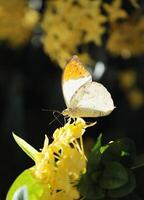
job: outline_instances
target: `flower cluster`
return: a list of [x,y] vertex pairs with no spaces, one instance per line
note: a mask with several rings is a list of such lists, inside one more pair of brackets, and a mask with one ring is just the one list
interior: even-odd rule
[[[108,33],[108,37],[105,43],[107,49],[111,54],[125,58],[128,58],[132,56],[136,56],[144,52],[143,29],[144,25],[143,21],[143,17],[136,21],[130,19],[135,18],[138,8],[140,8],[137,0],[129,0],[129,6],[136,10],[129,16],[127,12],[123,7],[123,0],[112,0],[111,2],[107,3],[101,0],[97,1],[83,0],[78,1],[72,0],[61,0],[59,1],[48,1],[47,8],[44,15],[42,26],[44,33],[42,40],[45,52],[62,67],[64,66],[65,60],[70,57],[74,54],[78,54],[83,62],[88,63],[93,62],[89,55],[87,45],[91,42],[98,46],[102,44],[102,37],[104,33]],[[105,25],[106,21],[108,26]]]
[[61,67],[64,66],[65,60],[70,57],[74,54],[78,54],[80,58],[82,55],[83,62],[90,61],[89,56],[85,53],[84,49],[81,50],[81,54],[78,50],[78,48],[81,44],[85,44],[89,42],[94,41],[97,45],[101,45],[101,37],[105,30],[104,24],[106,21],[106,17],[102,13],[100,8],[102,2],[101,0],[97,1],[82,0],[78,1],[70,0],[61,0],[57,1],[48,1],[47,8],[46,12],[45,12],[43,21],[42,26],[45,34],[43,36],[42,40],[45,52],[54,60],[58,62]]
[[142,17],[138,20],[135,20],[129,19],[122,23],[114,23],[107,43],[107,48],[112,54],[121,56],[124,58],[130,58],[131,56],[135,56],[144,53],[144,36],[143,38],[144,32],[144,17]]
[[0,40],[4,40],[8,41],[11,45],[15,47],[24,44],[28,40],[37,22],[38,22],[39,16],[38,12],[28,7],[28,5],[27,0],[12,0],[10,1],[0,0]]
[[71,200],[79,198],[79,193],[76,187],[78,181],[80,176],[84,172],[86,165],[86,159],[83,148],[82,140],[82,136],[87,126],[84,120],[79,118],[71,124],[70,120],[65,126],[58,129],[57,128],[53,135],[54,141],[50,144],[48,144],[48,137],[45,138],[44,146],[41,152],[38,152],[35,158],[35,165],[32,169],[32,173],[36,179],[37,179],[42,183],[49,186],[49,194],[47,194],[51,200],[57,200],[61,199],[65,200],[67,199]]

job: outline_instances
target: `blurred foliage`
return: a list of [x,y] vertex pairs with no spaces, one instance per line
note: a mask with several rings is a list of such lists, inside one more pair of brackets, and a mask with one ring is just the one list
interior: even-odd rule
[[[44,30],[44,35],[42,39],[45,51],[55,60],[58,62],[61,67],[65,65],[65,59],[67,59],[74,54],[78,54],[78,46],[85,43],[92,41],[99,45],[101,44],[101,37],[105,30],[104,25],[105,20],[106,22],[106,17],[102,13],[100,7],[102,2],[101,0],[97,1],[93,1],[83,0],[77,1],[70,0],[66,1],[62,0],[60,1],[48,1],[47,5],[47,9],[45,12],[42,26]],[[82,58],[84,53],[88,52],[82,52]]]
[[144,41],[143,37],[144,33],[144,17],[141,17],[137,19],[134,19],[138,16],[131,16],[130,18],[125,21],[121,23],[113,23],[111,28],[108,41],[106,46],[108,50],[109,51],[113,54],[122,56],[124,58],[128,58],[134,56],[140,55],[140,54],[144,53]]
[[[60,1],[48,1],[42,24],[43,29],[44,33],[42,40],[44,47],[45,52],[62,67],[64,66],[65,60],[72,56],[74,54],[78,54],[84,59],[83,62],[88,63],[92,60],[88,52],[86,52],[87,48],[85,46],[89,45],[89,43],[93,43],[97,46],[106,45],[107,50],[114,55],[119,55],[123,57],[123,58],[127,58],[141,54],[144,52],[144,40],[143,42],[144,22],[143,17],[138,16],[141,11],[140,7],[137,8],[137,1],[129,1],[130,6],[134,6],[134,12],[131,14],[129,14],[127,9],[122,8],[123,1],[121,0],[111,1],[109,4],[102,0],[96,1],[92,1],[86,0],[80,1],[68,0],[66,1],[62,0]],[[104,43],[102,36],[107,34],[108,36]],[[83,54],[88,56],[86,58]]]
[[[104,0],[93,1],[91,0],[81,0],[77,1],[73,0],[61,0],[57,1],[46,1],[46,7],[43,14],[43,18],[41,22],[41,25],[43,32],[42,40],[44,51],[63,68],[65,61],[75,54],[79,55],[83,62],[91,64],[92,59],[88,51],[88,47],[89,43],[93,43],[97,46],[105,45],[109,52],[114,55],[119,55],[124,58],[128,58],[132,56],[136,56],[144,52],[144,42],[143,38],[144,30],[144,20],[141,7],[138,3],[138,1],[131,1],[127,2],[128,6],[133,8],[133,12],[129,14],[129,9],[123,7],[123,0],[113,0],[108,3]],[[0,3],[0,24],[1,30],[0,35],[0,39],[9,41],[10,44],[15,47],[23,44],[29,40],[35,27],[39,20],[39,12],[29,7],[27,0],[18,1],[18,0],[7,1],[1,0]],[[106,40],[103,40],[103,36],[107,35]],[[11,16],[11,9],[13,14]]]
[[121,70],[121,73],[120,71],[118,77],[119,81],[119,85],[125,93],[125,96],[129,103],[132,108],[132,109],[136,110],[142,107],[144,103],[144,91],[140,88],[138,88],[137,83],[137,79],[138,79],[137,75],[135,71],[131,69],[126,69],[128,70]]
[[20,0],[22,1],[16,0],[7,1],[3,0],[0,0],[0,39],[9,41],[10,44],[14,47],[25,44],[29,39],[32,34],[33,30],[35,26],[38,21],[39,17],[39,13],[36,11],[28,7],[28,3],[27,0]]

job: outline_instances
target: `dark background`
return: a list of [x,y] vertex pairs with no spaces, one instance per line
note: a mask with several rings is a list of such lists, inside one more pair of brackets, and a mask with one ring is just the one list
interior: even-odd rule
[[[48,124],[54,119],[53,110],[57,110],[61,112],[65,107],[61,86],[61,79],[62,71],[56,63],[52,62],[48,56],[43,51],[42,46],[35,47],[29,42],[25,47],[18,49],[10,49],[7,45],[3,44],[0,47],[0,128],[0,199],[5,199],[5,195],[15,178],[25,169],[30,167],[34,164],[31,160],[18,146],[15,142],[12,136],[12,132],[13,132],[20,136],[37,149],[39,149],[43,146],[44,136],[46,134],[52,139],[52,134],[55,129],[62,125],[56,120],[51,124]],[[107,142],[113,139],[124,137],[129,137],[135,141],[137,149],[137,154],[144,153],[144,105],[137,109],[133,109],[125,97],[124,91],[119,87],[118,80],[118,75],[121,70],[125,70],[131,67],[137,74],[138,85],[143,91],[144,87],[144,59],[142,55],[126,60],[119,57],[115,58],[111,56],[102,48],[97,50],[97,54],[106,66],[106,71],[100,80],[107,88],[111,92],[116,108],[110,116],[97,119],[98,122],[96,126],[88,129],[85,134],[85,141],[87,137],[96,138],[101,133],[103,133],[103,141]],[[143,188],[144,168],[140,168],[136,173],[137,174],[138,192],[144,200]],[[59,116],[59,120],[64,124],[63,116]],[[95,119],[86,119],[89,121],[95,121]],[[44,111],[41,109],[48,109],[51,111]]]

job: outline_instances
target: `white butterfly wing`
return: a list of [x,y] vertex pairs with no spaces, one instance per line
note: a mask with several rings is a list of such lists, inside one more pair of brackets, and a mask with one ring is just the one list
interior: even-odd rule
[[80,87],[86,83],[91,82],[92,82],[92,78],[91,76],[87,76],[87,77],[80,78],[75,80],[72,79],[64,82],[62,86],[64,98],[65,100],[65,102],[68,108],[70,106],[71,100],[74,95]]
[[69,115],[80,117],[96,117],[105,116],[111,113],[115,107],[114,106],[113,101],[110,94],[106,88],[101,84],[96,82],[91,82],[84,85],[83,85],[77,90],[73,96],[70,101],[68,112],[69,112]]
[[79,88],[83,85],[88,82],[92,82],[92,79],[91,74],[90,74],[79,60],[77,56],[73,56],[70,60],[66,65],[63,74],[62,81],[62,85],[63,93],[66,105],[69,107],[70,103],[72,97]]

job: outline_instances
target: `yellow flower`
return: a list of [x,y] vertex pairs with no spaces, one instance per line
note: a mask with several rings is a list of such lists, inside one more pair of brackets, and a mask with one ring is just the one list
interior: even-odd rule
[[4,40],[8,41],[11,45],[11,46],[15,47],[23,44],[28,41],[37,22],[38,22],[39,16],[38,12],[28,7],[28,5],[27,0],[12,0],[10,1],[0,0],[0,40]]
[[119,55],[123,57],[124,58],[129,58],[132,56],[136,56],[144,53],[144,41],[143,34],[142,34],[144,31],[144,17],[142,17],[137,21],[129,19],[126,21],[122,23],[117,23],[113,24],[113,25],[107,44],[107,48],[111,53],[115,55]]
[[59,142],[63,142],[61,143],[65,142],[68,143],[72,142],[72,140],[76,139],[80,137],[81,137],[84,132],[84,128],[86,128],[86,124],[84,120],[80,118],[77,118],[77,120],[73,122],[75,123],[71,123],[70,124],[71,118],[65,126],[61,128],[56,130],[53,135],[54,141],[54,143],[58,141]]
[[66,199],[72,200],[79,199],[80,195],[78,189],[77,191],[76,185],[79,179],[81,174],[85,172],[86,168],[86,158],[84,153],[82,137],[84,133],[86,128],[95,124],[95,123],[86,124],[84,120],[80,118],[71,119],[62,127],[56,130],[53,135],[53,141],[50,145],[47,136],[45,136],[44,146],[40,152],[36,150],[18,136],[14,135],[15,140],[24,151],[35,161],[35,165],[31,168],[30,168],[32,176],[42,185],[44,189],[40,199],[61,200],[68,200]]
[[[86,165],[86,159],[83,148],[82,140],[82,136],[84,133],[86,127],[93,125],[94,124],[87,125],[83,119],[77,118],[74,122],[68,121],[65,126],[60,128],[55,131],[53,135],[54,141],[50,144],[48,144],[48,137],[45,138],[44,146],[41,152],[37,153],[35,160],[35,165],[32,169],[33,175],[43,183],[49,185],[51,197],[51,200],[66,199],[71,199],[71,200],[79,198],[79,193],[75,186],[80,176],[84,172]],[[78,140],[80,140],[80,145],[78,141]]]
[[81,170],[85,168],[85,159],[84,155],[82,155],[75,149],[71,149],[73,148],[66,147],[63,152],[63,154],[64,156],[60,159],[58,163],[57,162],[59,172],[63,174],[63,170],[64,168],[66,173],[67,172],[71,177],[71,179],[75,179],[74,180],[79,178],[79,173],[80,175]]
[[108,19],[109,17],[110,22],[112,22],[112,23],[118,20],[119,19],[124,19],[128,16],[127,15],[126,11],[121,8],[122,0],[112,0],[114,1],[110,4],[105,3],[103,6],[104,6],[104,8],[108,14]]
[[48,1],[47,5],[47,9],[44,15],[42,26],[44,33],[42,40],[45,52],[63,68],[65,61],[74,54],[78,54],[83,55],[83,53],[87,54],[87,60],[89,64],[91,60],[88,54],[83,48],[80,54],[78,48],[82,44],[86,44],[92,41],[98,45],[102,44],[101,43],[101,37],[105,30],[104,25],[105,20],[106,22],[106,18],[101,12],[101,6],[102,0],[97,1],[81,0],[76,3],[72,0],[61,0],[57,1]]
[[141,89],[135,88],[132,89],[132,90],[128,92],[127,97],[128,100],[132,108],[136,110],[137,109],[141,108],[144,104],[144,93]]
[[118,75],[120,87],[127,91],[127,90],[132,88],[136,82],[136,78],[137,79],[135,71],[131,69],[127,70],[122,70],[121,73],[120,71]]

